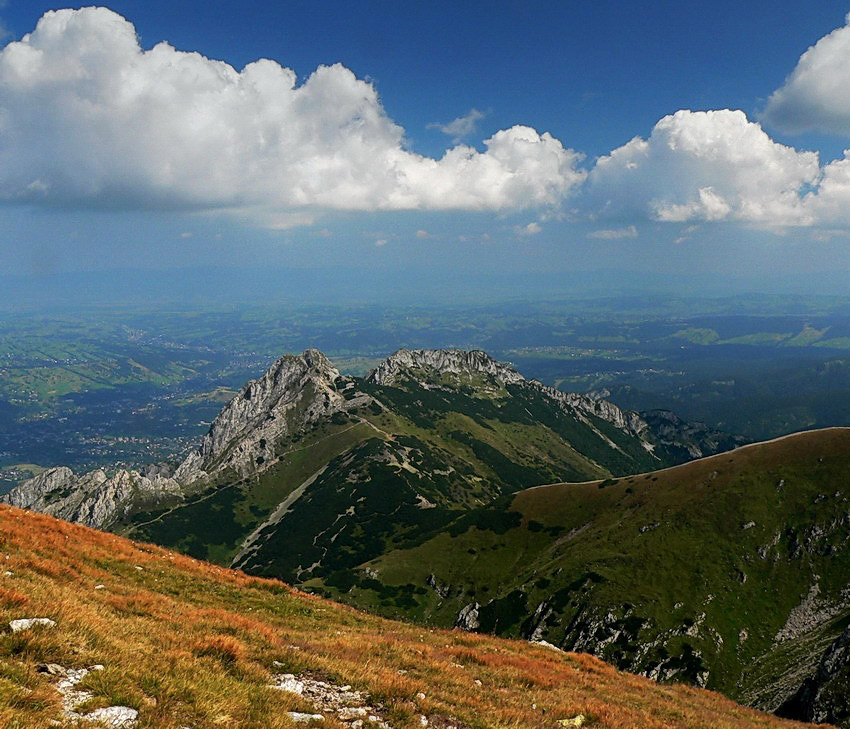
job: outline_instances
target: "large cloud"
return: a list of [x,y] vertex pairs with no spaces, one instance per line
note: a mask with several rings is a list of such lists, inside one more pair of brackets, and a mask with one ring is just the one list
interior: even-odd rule
[[640,217],[672,222],[729,220],[768,226],[778,226],[811,223],[811,215],[801,200],[801,192],[818,181],[819,169],[817,153],[801,152],[772,141],[758,124],[748,121],[743,112],[727,110],[696,112],[683,110],[659,120],[648,139],[637,137],[598,161],[589,178],[588,203],[597,215],[625,218]]
[[220,208],[273,211],[312,208],[363,210],[392,209],[505,209],[557,204],[585,176],[576,166],[581,157],[548,134],[520,125],[498,132],[485,142],[486,153],[463,145],[451,149],[438,161],[405,150],[402,129],[386,116],[373,86],[357,78],[343,66],[320,67],[299,87],[294,72],[266,59],[250,64],[239,73],[227,64],[160,44],[147,51],[141,50],[132,24],[106,8],[49,11],[40,20],[34,32],[0,51],[0,199],[46,204],[131,207]]
[[848,25],[835,30],[821,39],[801,56],[797,65],[782,87],[771,95],[763,115],[764,121],[790,132],[817,130],[844,135],[850,135],[850,14],[847,18]]

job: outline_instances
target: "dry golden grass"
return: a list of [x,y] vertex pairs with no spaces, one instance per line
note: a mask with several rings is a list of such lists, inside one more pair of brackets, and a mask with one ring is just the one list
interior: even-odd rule
[[[305,672],[363,690],[383,706],[396,729],[414,729],[423,713],[437,726],[452,717],[471,729],[556,728],[558,720],[584,713],[591,727],[662,729],[681,727],[713,729],[803,726],[744,708],[716,694],[683,686],[660,686],[644,678],[621,673],[589,655],[560,653],[540,646],[454,631],[434,630],[387,621],[297,591],[278,582],[256,578],[33,513],[0,506],[0,571],[13,573],[0,579],[0,624],[19,617],[50,617],[58,626],[17,633],[0,632],[0,728],[45,729],[60,716],[60,700],[48,677],[35,669],[43,661],[77,668],[103,663],[105,670],[88,674],[80,686],[96,696],[86,708],[121,704],[140,711],[139,729],[172,729],[176,727],[270,729],[293,726],[286,712],[313,708],[299,697],[269,688],[271,673]],[[329,718],[323,726],[339,729],[339,722]]]

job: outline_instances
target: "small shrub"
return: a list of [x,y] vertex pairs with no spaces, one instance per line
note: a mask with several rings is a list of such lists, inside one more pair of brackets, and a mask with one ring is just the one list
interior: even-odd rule
[[7,608],[23,606],[29,603],[29,598],[25,595],[13,589],[0,587],[0,604]]
[[245,646],[242,642],[231,636],[218,634],[205,637],[196,642],[193,649],[195,655],[201,657],[210,657],[215,658],[225,664],[232,664],[245,658],[246,652]]

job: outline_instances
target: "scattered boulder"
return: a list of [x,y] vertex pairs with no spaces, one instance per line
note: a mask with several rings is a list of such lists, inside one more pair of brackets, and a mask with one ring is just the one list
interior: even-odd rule
[[15,633],[31,629],[38,626],[49,627],[54,627],[56,622],[48,618],[21,618],[10,621],[9,626],[12,632]]
[[529,642],[534,645],[538,645],[560,652],[565,652],[561,648],[545,640],[541,639],[534,640],[530,640]]
[[59,678],[55,685],[62,698],[62,710],[63,718],[71,721],[96,723],[114,729],[133,729],[137,726],[138,710],[125,706],[112,706],[99,708],[87,713],[78,712],[77,707],[95,697],[91,692],[78,689],[77,685],[91,672],[104,670],[104,666],[100,664],[78,669],[67,668],[52,662],[38,665],[37,671]]
[[360,729],[367,726],[377,729],[392,729],[382,715],[383,707],[369,704],[368,696],[348,685],[341,686],[304,675],[287,674],[274,674],[272,687],[301,696],[311,701],[315,709],[324,713],[318,714],[298,714],[305,718],[296,719],[290,711],[294,721],[307,722],[313,719],[322,719],[326,716],[332,716],[352,729]]
[[472,602],[463,607],[460,611],[455,622],[455,627],[471,632],[476,630],[480,627],[479,612],[481,605],[477,602]]
[[138,711],[129,707],[123,706],[112,706],[98,709],[82,716],[85,722],[98,722],[114,729],[129,729],[136,726],[138,715]]
[[582,714],[580,714],[574,717],[563,719],[558,721],[557,724],[562,727],[579,726],[583,726],[587,718]]
[[299,712],[287,712],[292,720],[297,723],[307,723],[314,720],[324,720],[325,717],[321,714],[311,714]]

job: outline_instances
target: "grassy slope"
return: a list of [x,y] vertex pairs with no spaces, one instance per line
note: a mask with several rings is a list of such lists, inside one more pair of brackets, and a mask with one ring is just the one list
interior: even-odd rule
[[[542,603],[554,613],[541,627],[549,641],[585,645],[611,638],[602,655],[638,671],[669,661],[669,669],[688,658],[678,677],[695,680],[700,672],[709,670],[709,686],[770,707],[774,688],[791,666],[818,658],[814,648],[845,627],[850,611],[837,609],[821,629],[773,648],[773,640],[791,611],[803,601],[817,580],[821,606],[839,602],[850,570],[848,503],[850,496],[850,429],[831,429],[801,434],[649,474],[586,483],[545,486],[521,491],[506,508],[482,509],[455,522],[446,531],[414,549],[399,550],[374,561],[351,592],[328,591],[344,600],[392,615],[450,626],[463,605],[476,601],[485,606],[481,613],[482,628],[506,635],[526,635],[540,623],[528,619]],[[444,594],[416,589],[426,585],[432,574]],[[404,587],[413,600],[394,597]],[[700,660],[689,659],[692,650],[703,654]],[[640,647],[660,638],[649,651]],[[307,585],[328,589],[317,581]]]
[[[740,707],[716,694],[682,686],[660,686],[642,678],[620,673],[595,658],[484,636],[422,628],[392,622],[298,592],[278,582],[251,577],[108,534],[3,506],[0,510],[0,542],[7,572],[0,587],[0,623],[19,617],[50,617],[57,627],[0,635],[0,725],[13,729],[48,729],[60,715],[60,700],[47,675],[35,671],[41,661],[77,668],[102,663],[106,670],[89,674],[81,685],[96,695],[86,708],[122,704],[140,710],[139,729],[170,729],[174,727],[264,729],[293,726],[286,711],[312,709],[299,697],[267,688],[272,672],[307,672],[366,691],[383,706],[394,729],[419,728],[419,715],[430,716],[435,727],[450,716],[469,729],[556,728],[558,720],[584,714],[592,727],[660,729],[738,729],[803,726]],[[321,726],[340,729],[338,721],[328,717]]]

